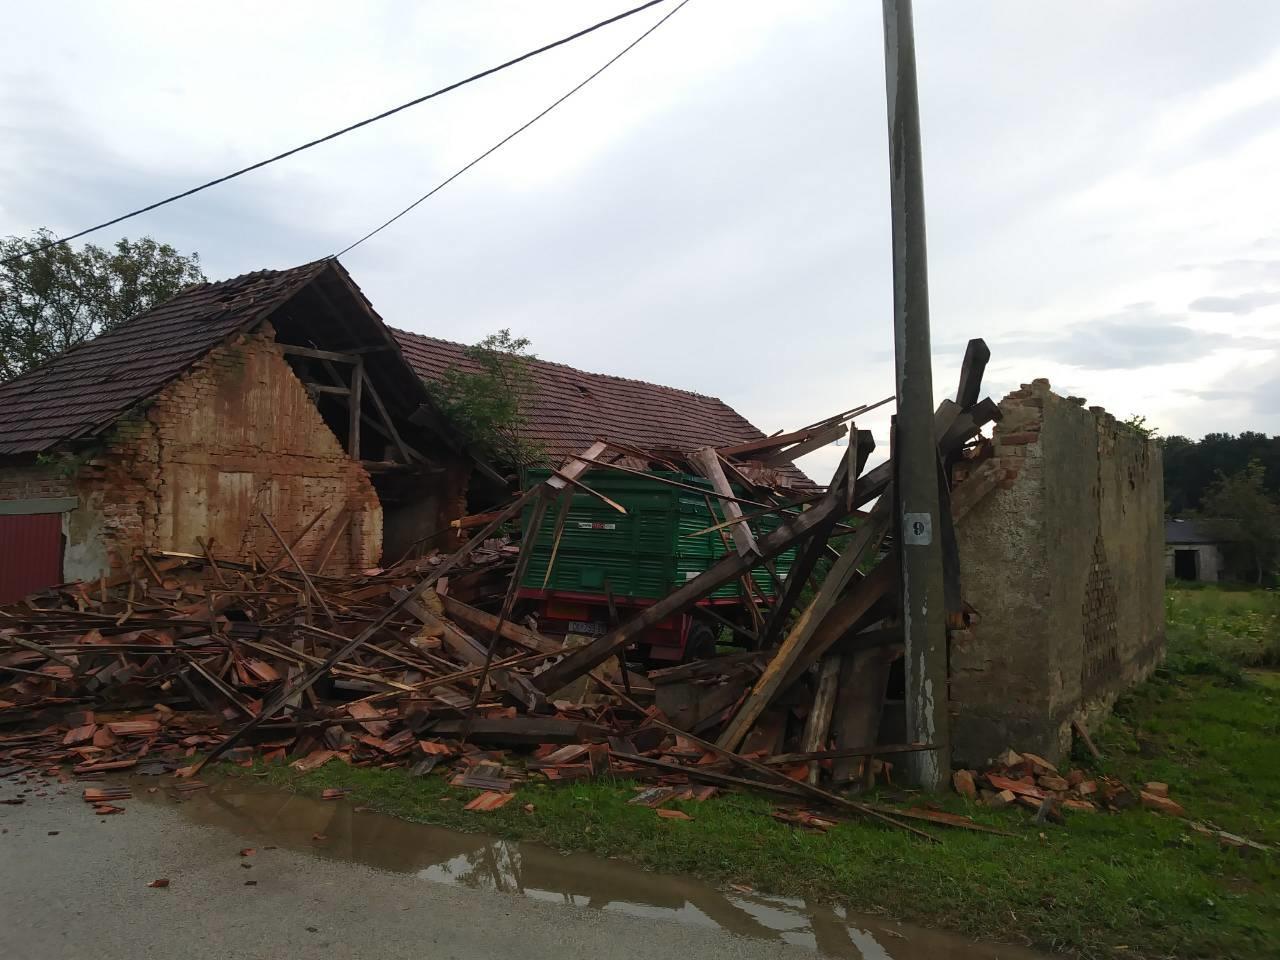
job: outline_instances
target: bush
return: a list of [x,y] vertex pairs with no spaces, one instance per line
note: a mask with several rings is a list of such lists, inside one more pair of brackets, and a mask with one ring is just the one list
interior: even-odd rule
[[1193,589],[1170,589],[1166,595],[1166,617],[1168,641],[1168,656],[1164,669],[1169,672],[1218,676],[1230,682],[1242,682],[1242,668],[1280,666],[1280,594],[1272,590],[1253,589],[1249,590],[1229,589],[1209,585]]

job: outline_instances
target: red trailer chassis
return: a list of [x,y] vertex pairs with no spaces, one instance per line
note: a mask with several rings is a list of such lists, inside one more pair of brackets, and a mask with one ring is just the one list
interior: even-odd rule
[[[726,620],[737,623],[748,615],[743,602],[733,598],[701,600],[690,612],[670,617],[645,631],[636,644],[636,651],[648,660],[675,662],[713,655],[721,624],[705,612],[709,607]],[[602,594],[521,588],[517,595],[523,606],[536,616],[540,632],[553,636],[563,636],[570,633],[591,636],[601,635],[609,630],[611,617],[608,596]],[[657,600],[614,596],[613,600],[619,621],[624,621]]]

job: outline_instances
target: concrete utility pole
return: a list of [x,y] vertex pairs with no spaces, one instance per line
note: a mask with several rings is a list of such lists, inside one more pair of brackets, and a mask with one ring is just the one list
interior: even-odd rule
[[890,143],[897,419],[893,454],[902,588],[905,659],[907,738],[938,746],[936,751],[910,754],[908,774],[924,788],[940,789],[951,775],[947,697],[947,645],[942,552],[939,523],[939,462],[934,429],[922,163],[912,7],[910,0],[883,0],[888,122]]

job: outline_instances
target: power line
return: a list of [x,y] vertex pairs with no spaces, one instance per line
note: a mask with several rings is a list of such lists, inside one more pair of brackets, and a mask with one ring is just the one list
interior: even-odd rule
[[228,181],[308,149],[489,76],[629,17],[667,0],[648,0],[639,5],[574,33],[427,94],[258,162],[91,227],[46,243],[5,259],[4,263],[8,264],[113,225]]
[[533,125],[590,83],[683,8],[690,0],[681,0],[681,2],[599,68],[540,112],[473,159],[394,216],[340,251],[334,257],[341,257],[401,218],[467,171]]

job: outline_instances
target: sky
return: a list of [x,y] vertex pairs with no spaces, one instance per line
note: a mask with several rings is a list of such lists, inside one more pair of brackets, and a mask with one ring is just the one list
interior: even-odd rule
[[[799,426],[893,393],[892,285],[881,5],[870,0],[694,0],[586,89],[393,226],[341,259],[389,324],[466,343],[507,327],[544,359],[719,396],[767,432]],[[1166,434],[1280,430],[1280,10],[1275,1],[1062,3],[916,1],[915,7],[925,178],[935,401],[953,393],[967,339],[982,336],[993,351],[985,390],[996,398],[1037,376],[1122,418],[1140,414]],[[218,3],[30,3],[9,10],[0,40],[0,235],[75,231],[361,119],[628,8],[628,0]],[[582,40],[278,164],[93,236],[94,243],[147,234],[199,255],[210,279],[307,262],[344,248],[559,97],[676,5],[671,0]],[[829,447],[801,464],[821,483],[841,454]],[[859,421],[887,451],[887,406]]]

